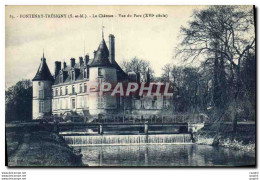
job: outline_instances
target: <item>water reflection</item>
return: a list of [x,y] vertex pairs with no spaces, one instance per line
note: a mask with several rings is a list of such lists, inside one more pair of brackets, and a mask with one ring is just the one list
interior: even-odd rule
[[91,166],[177,166],[175,167],[182,166],[243,166],[254,165],[255,161],[254,155],[250,154],[240,151],[236,151],[224,148],[216,148],[211,146],[201,145],[191,145],[149,145],[115,146],[108,145],[106,146],[95,146],[81,147],[82,152],[83,156],[83,162]]

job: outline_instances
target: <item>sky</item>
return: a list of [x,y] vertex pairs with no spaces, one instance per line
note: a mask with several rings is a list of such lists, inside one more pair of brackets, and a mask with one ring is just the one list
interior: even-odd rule
[[[162,72],[162,68],[165,64],[169,63],[177,65],[181,65],[182,61],[174,58],[174,49],[180,41],[180,26],[186,26],[188,21],[192,18],[191,16],[194,9],[200,9],[205,7],[199,6],[6,6],[5,47],[5,81],[6,88],[10,87],[20,80],[25,79],[32,79],[35,75],[39,66],[44,49],[45,58],[51,72],[54,73],[54,61],[66,61],[68,65],[72,57],[76,58],[76,62],[78,62],[79,57],[84,55],[84,49],[93,59],[93,51],[97,49],[102,37],[102,26],[104,26],[104,37],[108,47],[108,35],[112,33],[115,37],[115,56],[116,60],[119,64],[123,61],[136,57],[149,61],[154,71],[156,76],[160,76]],[[47,15],[56,14],[66,14],[67,18],[20,18],[29,14]],[[156,15],[161,14],[167,15],[167,18],[161,17],[142,18],[145,13]],[[68,18],[69,15],[85,14],[89,17],[83,19],[73,18]],[[113,17],[98,17],[101,15],[113,15]],[[120,17],[119,14],[124,15],[132,15],[132,17]],[[134,15],[141,15],[141,18]]]

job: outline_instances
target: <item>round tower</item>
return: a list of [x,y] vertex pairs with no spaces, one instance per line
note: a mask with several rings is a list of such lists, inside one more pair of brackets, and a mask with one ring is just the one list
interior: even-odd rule
[[42,59],[41,57],[41,62],[37,72],[34,78],[32,79],[33,83],[33,109],[33,118],[34,120],[43,118],[46,115],[50,115],[51,113],[51,102],[52,92],[53,77],[51,74],[45,59],[44,54],[43,55]]
[[117,82],[117,70],[115,65],[110,62],[109,58],[109,54],[113,54],[114,56],[114,53],[109,52],[105,42],[103,38],[97,50],[94,54],[94,58],[92,62],[89,67],[89,83],[92,84],[90,89],[89,104],[89,110],[90,114],[94,116],[96,115],[113,113],[117,108],[117,100],[116,96],[111,96],[112,90],[104,93],[101,96],[98,89],[95,93],[94,89],[93,91],[95,85],[105,83],[110,83],[113,87]]

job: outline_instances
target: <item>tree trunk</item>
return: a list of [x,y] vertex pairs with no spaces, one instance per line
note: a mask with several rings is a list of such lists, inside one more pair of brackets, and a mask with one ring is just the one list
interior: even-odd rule
[[237,131],[237,123],[238,117],[237,119],[237,114],[238,113],[234,112],[235,114],[232,121],[232,129],[233,133],[236,133]]

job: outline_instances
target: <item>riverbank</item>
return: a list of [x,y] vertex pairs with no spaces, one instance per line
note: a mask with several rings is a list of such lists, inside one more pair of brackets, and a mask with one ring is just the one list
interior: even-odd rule
[[219,128],[219,133],[217,133],[217,127],[211,126],[210,125],[206,126],[195,134],[194,136],[197,144],[200,144],[217,146],[229,148],[236,150],[240,150],[252,153],[255,153],[255,124],[238,124],[237,130],[236,134],[232,132],[232,125],[230,124],[225,124],[227,125],[222,125],[220,129]]
[[49,166],[47,167],[54,166],[84,166],[81,159],[81,156],[76,154],[74,150],[66,144],[62,137],[50,131],[46,127],[38,126],[35,128],[17,128],[10,130],[11,129],[6,130],[6,141],[7,149],[8,165],[9,167],[24,166]]

